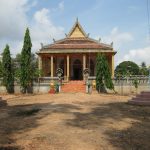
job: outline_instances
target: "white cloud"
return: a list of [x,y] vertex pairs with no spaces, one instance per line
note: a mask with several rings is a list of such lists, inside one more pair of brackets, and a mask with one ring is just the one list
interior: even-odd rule
[[117,65],[124,60],[119,58],[121,58],[121,53],[123,53],[122,51],[120,54],[120,51],[124,45],[129,43],[130,42],[134,40],[134,39],[131,33],[127,32],[123,32],[119,31],[118,27],[114,27],[111,31],[109,35],[102,37],[102,42],[106,43],[110,43],[112,42],[114,43],[113,47],[115,48],[113,49],[117,51],[117,55],[115,57],[115,63],[116,61],[115,65]]
[[[33,17],[26,15],[28,14],[33,7],[37,5],[37,0],[32,1],[32,2],[28,0],[9,0],[9,2],[5,0],[0,0],[0,18],[1,22],[0,26],[0,54],[3,50],[5,45],[9,43],[10,47],[11,53],[15,54],[19,52],[21,52],[23,40],[23,38],[26,27],[30,27],[30,33],[32,41],[33,49],[32,47],[33,52],[37,51],[40,47],[40,42],[46,43],[50,43],[53,37],[54,38],[58,38],[62,37],[63,32],[63,28],[55,25],[50,17],[51,10],[44,8],[35,12],[34,11]],[[62,2],[58,4],[59,9],[64,9],[64,3]]]
[[27,25],[26,9],[25,5],[27,4],[27,0],[9,0],[9,2],[5,0],[1,0],[0,3],[0,21],[1,19],[0,26],[0,39],[18,39],[22,36],[23,28],[24,30],[26,23]]
[[56,38],[60,37],[63,33],[63,28],[61,27],[56,27],[51,20],[49,15],[50,13],[50,11],[48,9],[44,8],[41,10],[37,11],[34,15],[34,24],[33,24],[31,29],[33,32],[33,37],[34,39],[38,39],[49,40],[50,36],[52,38]]
[[134,40],[134,39],[131,33],[127,32],[120,32],[118,28],[119,27],[114,27],[110,33],[109,35],[105,36],[102,38],[103,42],[109,43],[113,42],[114,43],[114,47],[115,49],[119,49],[122,45],[128,42],[130,42]]
[[48,16],[49,10],[45,8],[41,9],[43,10],[38,11],[34,14],[34,18],[38,23],[43,24],[48,24],[49,23],[48,18]]
[[123,61],[133,61],[140,65],[143,61],[147,63],[147,65],[150,65],[150,47],[144,47],[146,48],[142,48],[129,50],[129,52],[121,58],[119,59],[117,63],[119,63]]
[[63,11],[65,7],[64,6],[64,1],[60,1],[62,2],[58,3],[58,6],[56,8],[52,8],[52,10],[51,11],[55,13],[55,12],[62,11]]
[[31,33],[31,37],[33,41],[33,48],[34,50],[40,48],[37,46],[39,46],[41,42],[46,43],[51,43],[49,42],[53,39],[51,38],[55,38],[57,39],[63,36],[64,32],[63,34],[64,29],[63,28],[58,26],[58,27],[55,26],[50,18],[50,11],[48,9],[44,8],[40,10],[35,13],[33,19],[33,24],[32,24],[30,29]]
[[134,39],[133,35],[129,32],[123,32],[119,31],[118,27],[114,27],[116,28],[113,28],[109,35],[103,37],[103,42],[110,43],[113,41],[114,43],[114,49],[118,52],[115,57],[115,63],[116,61],[115,65],[117,65],[122,62],[125,61],[133,61],[140,65],[142,61],[146,62],[147,65],[150,65],[150,49],[149,45],[148,47],[133,49],[131,49],[127,50],[127,47],[125,51],[125,47],[124,45],[128,44],[128,43],[133,41]]

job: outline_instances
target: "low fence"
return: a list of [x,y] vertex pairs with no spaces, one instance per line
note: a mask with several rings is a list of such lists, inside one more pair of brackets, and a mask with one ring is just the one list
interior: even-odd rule
[[[115,86],[122,85],[134,85],[134,82],[137,81],[138,85],[150,85],[150,77],[146,76],[131,76],[129,77],[123,77],[113,78],[112,80]],[[95,76],[90,76],[92,77],[88,77],[88,80],[93,82],[97,79],[96,78]]]
[[141,76],[143,77],[137,76],[138,77],[132,76],[134,77],[130,77],[118,78],[114,78],[113,81],[114,85],[116,85],[116,86],[121,84],[124,85],[134,85],[134,82],[137,81],[137,83],[139,86],[142,85],[150,85],[150,81],[149,77],[145,77]]
[[[149,77],[137,76],[133,76],[131,77],[130,77],[114,79],[113,80],[115,86],[115,90],[122,95],[131,94],[137,94],[143,91],[149,91],[150,89],[150,79]],[[137,88],[136,86],[137,84]]]
[[[41,78],[33,79],[33,85],[32,92],[35,93],[48,93],[50,90],[50,84],[51,82],[55,83],[53,84],[58,83],[59,79],[58,77],[52,77],[54,78],[50,77],[39,77]],[[19,80],[15,79],[14,86],[14,92],[17,93],[21,93],[21,89],[20,85]],[[6,89],[3,85],[2,82],[2,78],[0,78],[0,93],[6,93]]]
[[[124,77],[114,78],[113,81],[115,87],[115,91],[119,94],[123,95],[132,94],[140,93],[141,91],[145,91],[150,90],[150,81],[149,77],[137,76],[134,76],[130,77]],[[54,84],[59,82],[59,78],[57,77],[52,77],[54,78],[48,77],[40,77],[42,78],[34,79],[33,82],[33,93],[48,93],[50,90],[50,83],[53,82]],[[96,77],[89,77],[88,80],[92,88],[92,90],[95,90],[96,84]],[[16,93],[20,93],[20,85],[18,80],[16,78],[14,85],[15,94]],[[6,90],[4,86],[2,86],[2,77],[0,80],[0,93],[6,93]],[[138,88],[135,88],[134,82],[137,81]],[[86,91],[86,86],[85,88],[85,93]],[[110,92],[113,92],[109,90],[107,90]]]
[[[119,94],[123,95],[134,94],[140,93],[142,91],[150,91],[150,78],[146,76],[131,76],[129,77],[123,77],[113,78],[112,80],[114,84],[115,88],[115,91]],[[89,77],[88,80],[90,84],[94,87],[93,90],[95,87],[96,82],[96,78],[94,75],[93,77]],[[110,92],[113,92],[109,90],[107,90]],[[137,84],[137,89],[136,87]]]

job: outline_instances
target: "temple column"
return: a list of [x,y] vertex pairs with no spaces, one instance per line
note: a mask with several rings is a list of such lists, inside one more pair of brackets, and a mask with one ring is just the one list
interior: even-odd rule
[[51,56],[51,77],[53,77],[54,76],[53,71],[53,56]]
[[83,58],[83,71],[86,67],[86,55],[84,53]]
[[54,61],[54,78],[56,75],[57,63],[57,56],[55,56]]
[[[87,55],[83,54],[83,72],[86,68],[86,56]],[[84,80],[86,79],[84,78],[83,76]]]
[[[42,70],[42,58],[39,54],[38,59],[38,66],[39,70]],[[40,76],[41,76],[41,75],[40,74]]]
[[112,70],[111,74],[112,72],[112,78],[114,78],[114,55],[112,55],[112,60],[111,58],[112,62],[111,61],[112,66],[110,67],[112,67],[111,72]]
[[69,55],[67,55],[67,81],[69,81],[70,72],[69,67],[70,69],[69,64]]
[[66,80],[66,75],[67,77],[66,71],[67,73],[66,68],[67,70],[66,65],[67,67],[66,60],[66,55],[64,58],[64,80]]

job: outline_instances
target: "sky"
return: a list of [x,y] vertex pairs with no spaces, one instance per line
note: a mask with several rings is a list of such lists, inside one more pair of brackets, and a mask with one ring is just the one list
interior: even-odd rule
[[[75,22],[77,17],[79,21],[86,33],[90,33],[90,37],[96,39],[101,38],[101,41],[109,45],[113,40],[114,46],[114,50],[118,52],[115,56],[115,65],[117,65],[121,62],[126,60],[133,61],[140,65],[144,61],[148,65],[150,65],[150,40],[148,20],[147,5],[147,0],[10,0],[8,1],[4,0],[0,0],[0,53],[2,53],[4,48],[6,44],[9,44],[11,53],[13,57],[18,53],[20,53],[23,45],[23,40],[26,28],[29,27],[32,41],[32,52],[37,52],[41,46],[41,43],[46,44],[52,43],[53,39],[57,40],[61,39],[65,37],[65,33],[69,32]],[[149,9],[150,7],[150,0],[149,0]]]

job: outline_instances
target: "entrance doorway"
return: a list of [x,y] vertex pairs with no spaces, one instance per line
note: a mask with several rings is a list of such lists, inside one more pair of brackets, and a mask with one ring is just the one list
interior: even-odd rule
[[83,79],[83,75],[81,74],[83,74],[82,71],[82,64],[80,60],[78,59],[76,59],[73,63],[73,80],[82,80]]

